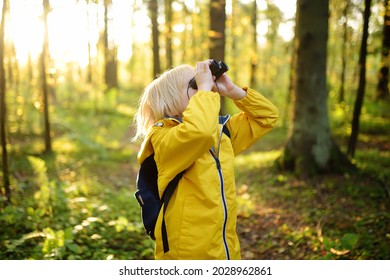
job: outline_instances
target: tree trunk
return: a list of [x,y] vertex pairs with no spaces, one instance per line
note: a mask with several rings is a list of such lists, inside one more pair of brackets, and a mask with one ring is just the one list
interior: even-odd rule
[[107,68],[109,52],[108,49],[108,9],[109,1],[111,0],[104,0],[104,15],[103,19],[104,21],[103,40],[103,47],[104,67],[104,73],[105,83],[107,86],[108,88],[107,73]]
[[173,66],[172,44],[172,0],[165,0],[165,17],[166,37],[166,64],[167,62],[166,68],[169,68]]
[[111,38],[111,43],[110,45],[109,30],[108,28],[109,24],[109,20],[108,15],[108,11],[109,7],[112,3],[112,0],[104,0],[104,39],[103,37],[104,43],[104,48],[105,70],[105,82],[107,87],[107,91],[113,88],[117,88],[118,84],[117,77],[117,48]]
[[8,0],[4,0],[3,2],[1,23],[0,28],[0,132],[2,151],[2,168],[4,189],[5,201],[5,205],[11,204],[11,195],[10,182],[8,160],[8,156],[6,136],[6,100],[6,94],[4,58],[4,38],[5,22],[5,18],[8,7]]
[[225,10],[226,2],[225,0],[210,0],[210,11],[209,13],[210,17],[209,40],[210,44],[209,49],[209,54],[210,58],[218,60],[224,60],[225,56],[225,34],[226,14]]
[[[289,79],[288,92],[286,98],[285,106],[284,111],[285,112],[282,120],[282,124],[283,126],[287,126],[291,120],[291,103],[293,100],[294,91],[295,87],[294,82],[295,84],[295,74],[297,59],[296,60],[297,53],[295,49],[295,47],[297,44],[297,36],[295,35],[292,41],[291,51],[290,49],[289,52],[291,52],[291,56],[289,74]],[[294,30],[294,34],[297,34],[297,26],[295,23]],[[297,9],[296,12],[297,14]]]
[[258,58],[257,45],[258,47],[257,40],[257,1],[255,0],[253,2],[252,20],[253,34],[252,33],[253,39],[253,43],[252,41],[253,47],[253,54],[251,60],[251,70],[250,87],[252,88],[256,88],[257,80],[256,75],[257,77],[257,70]]
[[[87,76],[86,81],[87,79],[87,84],[92,84],[92,70],[93,66],[92,65],[91,46],[91,41],[89,37],[88,39],[87,45],[88,55],[88,61],[87,72]],[[90,7],[90,0],[86,0],[86,10],[87,28],[87,33],[90,34],[90,25],[89,23],[90,19],[90,15],[89,11]]]
[[[240,7],[236,6],[240,4],[236,2],[238,1],[232,1],[232,12],[230,21],[231,25],[228,27],[231,31],[231,53],[232,57],[238,57],[239,55],[239,50],[238,43],[240,39],[241,33],[242,33],[240,27],[241,25],[240,20],[241,22],[240,11],[241,11]],[[239,73],[238,69],[240,69],[241,65],[240,60],[234,59],[228,63],[232,66],[231,68],[235,70],[231,73],[229,73],[229,76],[235,81],[239,78],[238,71]]]
[[293,43],[291,50],[291,56],[289,74],[289,83],[284,110],[283,118],[282,121],[282,125],[286,127],[287,127],[289,123],[291,120],[291,103],[293,99],[294,91],[295,86],[294,85],[295,80],[294,77],[294,72],[296,68],[295,66],[296,64],[296,53],[294,50],[294,43],[296,39],[294,36]]
[[389,97],[389,82],[390,46],[390,0],[384,0],[385,13],[384,14],[383,32],[382,45],[382,60],[381,67],[379,71],[379,79],[377,87],[377,99],[384,99]]
[[290,137],[286,145],[284,153],[279,162],[282,168],[295,171],[301,178],[306,178],[321,172],[331,172],[346,167],[347,159],[340,151],[337,145],[331,136],[328,116],[327,101],[328,95],[326,83],[326,71],[329,3],[323,0],[297,0],[296,29],[296,59],[294,81],[294,89],[295,95],[292,128],[290,132]]
[[[223,61],[225,57],[225,43],[226,41],[225,36],[226,14],[225,10],[226,2],[225,0],[211,0],[210,3],[209,15],[210,19],[209,34],[209,58],[218,60],[219,61]],[[224,97],[221,97],[221,114],[226,114],[226,101]]]
[[43,7],[44,33],[44,37],[41,58],[41,83],[43,94],[44,121],[45,131],[44,135],[45,145],[45,152],[49,153],[52,152],[51,141],[50,116],[49,111],[49,92],[48,88],[47,79],[46,63],[48,55],[49,48],[48,47],[48,30],[47,17],[50,10],[49,0],[43,0]]
[[353,112],[352,129],[348,145],[348,150],[347,152],[349,156],[354,157],[358,138],[359,130],[359,121],[362,107],[364,99],[366,80],[366,64],[367,48],[369,20],[371,11],[371,0],[365,0],[364,20],[363,27],[363,31],[361,45],[359,61],[359,84]]
[[190,36],[188,31],[189,29],[190,31],[189,26],[191,23],[189,23],[189,19],[191,18],[191,15],[187,7],[185,2],[182,2],[183,16],[183,21],[185,25],[185,31],[181,33],[181,50],[182,48],[181,61],[183,61],[185,63],[190,63],[188,62],[192,60],[189,60],[188,54],[191,53],[192,57],[190,58],[193,59],[193,52],[188,52],[188,44],[187,42],[192,40],[188,40],[189,35]]
[[346,0],[344,9],[343,14],[344,18],[343,29],[343,41],[341,53],[342,66],[340,78],[340,84],[339,99],[339,103],[341,103],[345,101],[345,80],[346,76],[347,56],[348,32],[348,16],[349,4],[349,0]]
[[153,78],[155,78],[161,71],[159,53],[159,33],[157,17],[158,13],[158,4],[157,0],[150,0],[149,5],[149,9],[150,17],[152,25],[152,41],[153,47],[152,45],[153,53]]
[[130,75],[130,81],[131,85],[135,81],[132,73],[135,73],[135,66],[136,58],[135,60],[136,54],[136,49],[135,44],[136,46],[135,39],[135,35],[133,31],[135,27],[136,23],[135,22],[135,15],[137,8],[137,0],[132,0],[131,5],[130,30],[132,30],[131,31],[129,35],[131,38],[131,55],[128,66]]

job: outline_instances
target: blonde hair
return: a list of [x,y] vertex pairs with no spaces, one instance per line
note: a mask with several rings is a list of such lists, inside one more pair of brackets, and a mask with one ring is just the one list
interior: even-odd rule
[[145,137],[151,127],[159,120],[166,116],[171,116],[180,115],[184,110],[182,101],[184,97],[182,93],[187,83],[186,78],[189,76],[194,74],[194,67],[187,65],[182,65],[166,71],[147,86],[143,92],[137,111],[134,117],[134,123],[136,131],[133,141],[136,141]]

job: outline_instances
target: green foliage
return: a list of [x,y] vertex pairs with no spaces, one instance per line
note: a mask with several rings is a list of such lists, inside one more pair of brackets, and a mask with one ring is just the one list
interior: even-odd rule
[[[91,103],[83,102],[71,108],[58,108],[54,114],[55,126],[54,154],[40,154],[40,145],[31,145],[27,155],[19,144],[12,145],[12,167],[16,175],[13,179],[13,204],[0,209],[1,238],[0,247],[0,259],[152,259],[154,243],[143,232],[138,205],[133,197],[136,170],[135,159],[136,148],[131,148],[129,130],[133,111],[126,103],[116,98],[116,106],[108,105],[95,113]],[[22,138],[15,138],[20,145],[24,145]],[[109,101],[113,103],[112,94],[108,94]],[[11,137],[21,137],[16,134]]]
[[[137,168],[136,157],[138,146],[130,142],[131,132],[131,121],[138,98],[136,93],[119,90],[93,99],[80,99],[69,102],[68,96],[63,97],[53,111],[53,154],[42,154],[42,139],[26,128],[14,130],[10,135],[13,204],[0,209],[0,259],[153,259],[154,242],[145,235],[141,224],[139,207],[133,196]],[[374,103],[369,99],[363,112],[359,147],[354,161],[359,168],[357,173],[319,176],[308,182],[298,180],[292,174],[279,172],[274,166],[274,161],[279,157],[287,137],[288,129],[280,124],[235,161],[238,195],[238,231],[244,259],[390,259],[390,240],[388,228],[390,217],[388,206],[390,172],[389,167],[388,130],[389,108],[387,103]],[[348,136],[349,118],[351,111],[348,101],[345,105],[332,105],[331,116],[333,133],[343,149]],[[275,102],[282,105],[283,96],[280,92]]]
[[[145,235],[141,224],[139,207],[133,196],[137,168],[136,155],[139,147],[130,142],[130,125],[134,109],[131,105],[137,98],[136,94],[125,95],[119,90],[115,106],[96,106],[88,100],[78,102],[72,106],[57,107],[54,113],[54,154],[41,154],[40,138],[11,134],[13,204],[0,209],[0,259],[153,259],[154,242]],[[369,103],[366,107],[360,147],[354,160],[360,169],[357,173],[321,176],[314,178],[308,182],[297,180],[292,174],[279,172],[274,166],[274,161],[279,157],[288,132],[286,127],[278,126],[242,155],[238,156],[235,162],[238,193],[238,231],[244,259],[388,259],[390,242],[388,227],[390,216],[388,207],[389,155],[385,138],[388,115],[385,104],[381,110]],[[346,143],[344,128],[334,129],[338,143]],[[331,120],[337,122],[348,113],[335,110]]]
[[[352,159],[359,169],[352,173],[319,175],[307,181],[301,181],[292,174],[279,172],[273,164],[282,151],[281,144],[277,144],[280,139],[286,139],[287,131],[282,127],[277,127],[260,141],[251,150],[236,159],[236,174],[239,190],[243,188],[247,191],[238,193],[239,200],[254,202],[249,213],[247,203],[238,204],[239,214],[238,231],[241,237],[243,257],[253,259],[390,259],[390,239],[389,233],[390,213],[389,209],[390,189],[388,184],[390,177],[389,169],[390,159],[388,144],[389,103],[379,103],[368,100],[363,115],[363,123],[356,158]],[[344,150],[348,135],[344,130],[348,123],[343,124],[343,118],[350,115],[345,107],[336,105],[337,110],[331,112],[332,127],[336,140]]]
[[[153,259],[154,243],[143,232],[138,205],[133,198],[135,187],[137,145],[130,143],[131,123],[142,88],[150,81],[152,68],[148,43],[134,41],[133,56],[127,65],[118,61],[118,73],[122,87],[105,92],[101,62],[92,62],[92,80],[85,84],[86,71],[75,62],[70,62],[63,67],[58,66],[50,81],[55,87],[51,93],[51,120],[54,153],[42,154],[44,147],[42,136],[42,105],[40,80],[35,61],[30,59],[25,66],[17,64],[17,57],[11,54],[7,63],[7,96],[8,114],[7,133],[9,138],[12,197],[12,205],[0,209],[0,259]],[[389,206],[390,157],[389,150],[390,113],[389,102],[374,102],[381,39],[379,18],[380,8],[373,17],[373,29],[367,66],[367,91],[360,124],[359,146],[354,161],[359,168],[357,173],[351,174],[318,176],[309,182],[302,182],[289,173],[281,173],[274,168],[274,162],[282,151],[291,119],[292,99],[287,96],[293,43],[282,40],[276,33],[282,22],[280,13],[273,4],[259,14],[259,22],[268,23],[268,31],[257,38],[263,42],[254,52],[250,34],[253,29],[251,25],[252,4],[233,1],[235,16],[228,16],[227,27],[226,61],[230,66],[229,75],[241,87],[249,84],[251,59],[257,59],[257,89],[272,100],[280,110],[281,118],[279,125],[248,151],[236,158],[236,169],[238,192],[238,231],[241,242],[243,258],[250,259],[390,259]],[[357,52],[360,41],[360,6],[353,6],[348,15],[348,41],[342,43],[343,1],[331,1],[328,64],[329,110],[332,132],[340,145],[344,150],[349,134],[356,84]],[[192,64],[207,57],[207,26],[204,15],[209,11],[206,3],[196,3],[191,18],[194,33],[184,29],[173,34],[174,44],[175,64],[187,63]],[[339,101],[341,44],[348,45],[345,91],[345,101]],[[177,9],[176,19],[183,19],[185,10]],[[229,100],[228,109],[232,114],[238,109]],[[0,197],[1,206],[4,198]]]

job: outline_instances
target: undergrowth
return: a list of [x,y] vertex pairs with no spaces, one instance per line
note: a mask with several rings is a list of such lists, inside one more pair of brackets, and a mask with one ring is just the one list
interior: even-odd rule
[[[37,132],[15,132],[10,134],[10,157],[12,192],[12,205],[0,208],[0,259],[152,259],[154,244],[144,233],[141,222],[139,207],[133,196],[137,169],[136,156],[139,146],[131,143],[131,118],[134,112],[133,106],[119,100],[114,109],[102,107],[96,108],[83,101],[70,107],[58,107],[53,113],[53,154],[43,154],[43,141]],[[308,181],[301,181],[292,174],[279,172],[274,166],[274,160],[281,154],[288,130],[278,126],[248,151],[238,157],[235,163],[238,195],[238,231],[243,259],[390,259],[390,226],[389,203],[390,159],[388,137],[389,130],[387,110],[376,112],[369,108],[362,118],[362,129],[355,162],[359,169],[357,173],[329,174],[315,177]],[[346,138],[345,125],[334,127],[335,135],[341,147],[345,149]]]

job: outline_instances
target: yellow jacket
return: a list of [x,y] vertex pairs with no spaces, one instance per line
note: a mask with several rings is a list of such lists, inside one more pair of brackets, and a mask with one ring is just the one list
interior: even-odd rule
[[156,240],[155,259],[240,259],[240,246],[236,231],[236,192],[234,174],[234,156],[245,150],[273,128],[278,117],[278,110],[274,105],[258,92],[246,88],[248,94],[242,99],[234,102],[241,112],[224,120],[230,132],[230,139],[222,131],[222,125],[218,122],[220,107],[220,95],[214,92],[200,91],[191,98],[181,121],[171,118],[162,119],[152,128],[142,144],[138,157],[139,164],[153,152],[158,170],[158,182],[160,197],[169,183],[181,170],[186,170],[175,191],[166,210],[165,217],[169,246],[169,251],[164,254],[161,235],[162,211],[160,211],[155,230]]

